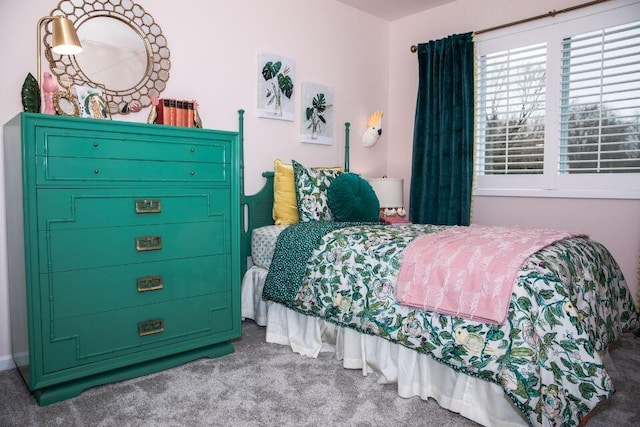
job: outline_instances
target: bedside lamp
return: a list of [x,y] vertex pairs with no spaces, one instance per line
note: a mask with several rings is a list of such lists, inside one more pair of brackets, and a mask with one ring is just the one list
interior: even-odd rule
[[72,22],[68,19],[62,16],[47,16],[40,19],[37,24],[37,75],[38,87],[41,88],[41,42],[41,30],[43,25],[47,22],[51,21],[52,25],[52,44],[51,49],[56,53],[60,55],[74,55],[81,52],[82,48],[75,29]]
[[398,215],[403,216],[405,215],[403,205],[403,179],[397,178],[384,178],[372,178],[367,180],[374,190],[380,203],[381,217]]

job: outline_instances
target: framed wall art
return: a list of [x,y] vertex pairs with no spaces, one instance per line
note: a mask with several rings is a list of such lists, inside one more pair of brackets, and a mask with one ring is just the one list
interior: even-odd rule
[[333,141],[333,112],[334,98],[333,89],[330,87],[308,82],[302,82],[301,135],[301,141],[307,143],[312,143],[328,145],[332,145]]
[[294,121],[294,99],[295,65],[293,59],[265,53],[259,53],[258,58],[258,117],[277,119],[281,120]]

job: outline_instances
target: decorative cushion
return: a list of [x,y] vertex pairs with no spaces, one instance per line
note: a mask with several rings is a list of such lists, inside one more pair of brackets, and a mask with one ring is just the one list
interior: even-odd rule
[[329,208],[327,201],[327,190],[330,186],[333,179],[337,177],[341,172],[340,168],[307,168],[295,161],[292,161],[294,172],[299,217],[301,222],[316,221],[333,221],[333,216]]
[[287,226],[285,225],[273,225],[271,226],[265,226],[254,229],[251,236],[251,254],[254,265],[268,270],[270,266],[278,236]]
[[279,158],[274,161],[274,200],[272,214],[276,225],[289,225],[299,223],[299,218],[296,191],[294,180],[294,171],[292,165],[283,163]]
[[380,207],[378,198],[370,184],[364,179],[353,173],[344,173],[334,179],[329,188],[327,194],[329,207],[333,215],[337,221],[368,222],[375,222],[379,221],[379,211]]

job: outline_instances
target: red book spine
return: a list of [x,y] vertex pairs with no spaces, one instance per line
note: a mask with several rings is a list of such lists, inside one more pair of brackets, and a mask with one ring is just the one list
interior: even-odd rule
[[169,105],[170,115],[170,120],[169,124],[173,126],[177,125],[177,109],[176,100],[174,99],[170,99]]
[[179,126],[185,126],[185,119],[183,101],[181,100],[177,100],[176,103],[177,116],[176,117],[176,125]]
[[164,103],[162,99],[158,99],[158,103],[156,106],[156,116],[154,120],[155,125],[156,124],[163,124]]
[[157,107],[157,114],[155,122],[157,124],[162,124],[169,125],[170,119],[169,99],[159,99]]
[[187,127],[194,127],[194,103],[192,102],[188,102],[187,105]]

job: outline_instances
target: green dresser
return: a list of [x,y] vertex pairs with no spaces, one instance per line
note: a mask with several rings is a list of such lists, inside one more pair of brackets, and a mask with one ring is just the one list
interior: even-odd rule
[[8,238],[8,267],[13,358],[30,389],[41,406],[74,396],[88,387],[141,375],[203,357],[217,357],[234,351],[229,341],[241,336],[239,243],[240,239],[240,144],[238,132],[231,132],[21,113],[4,126],[5,173]]

